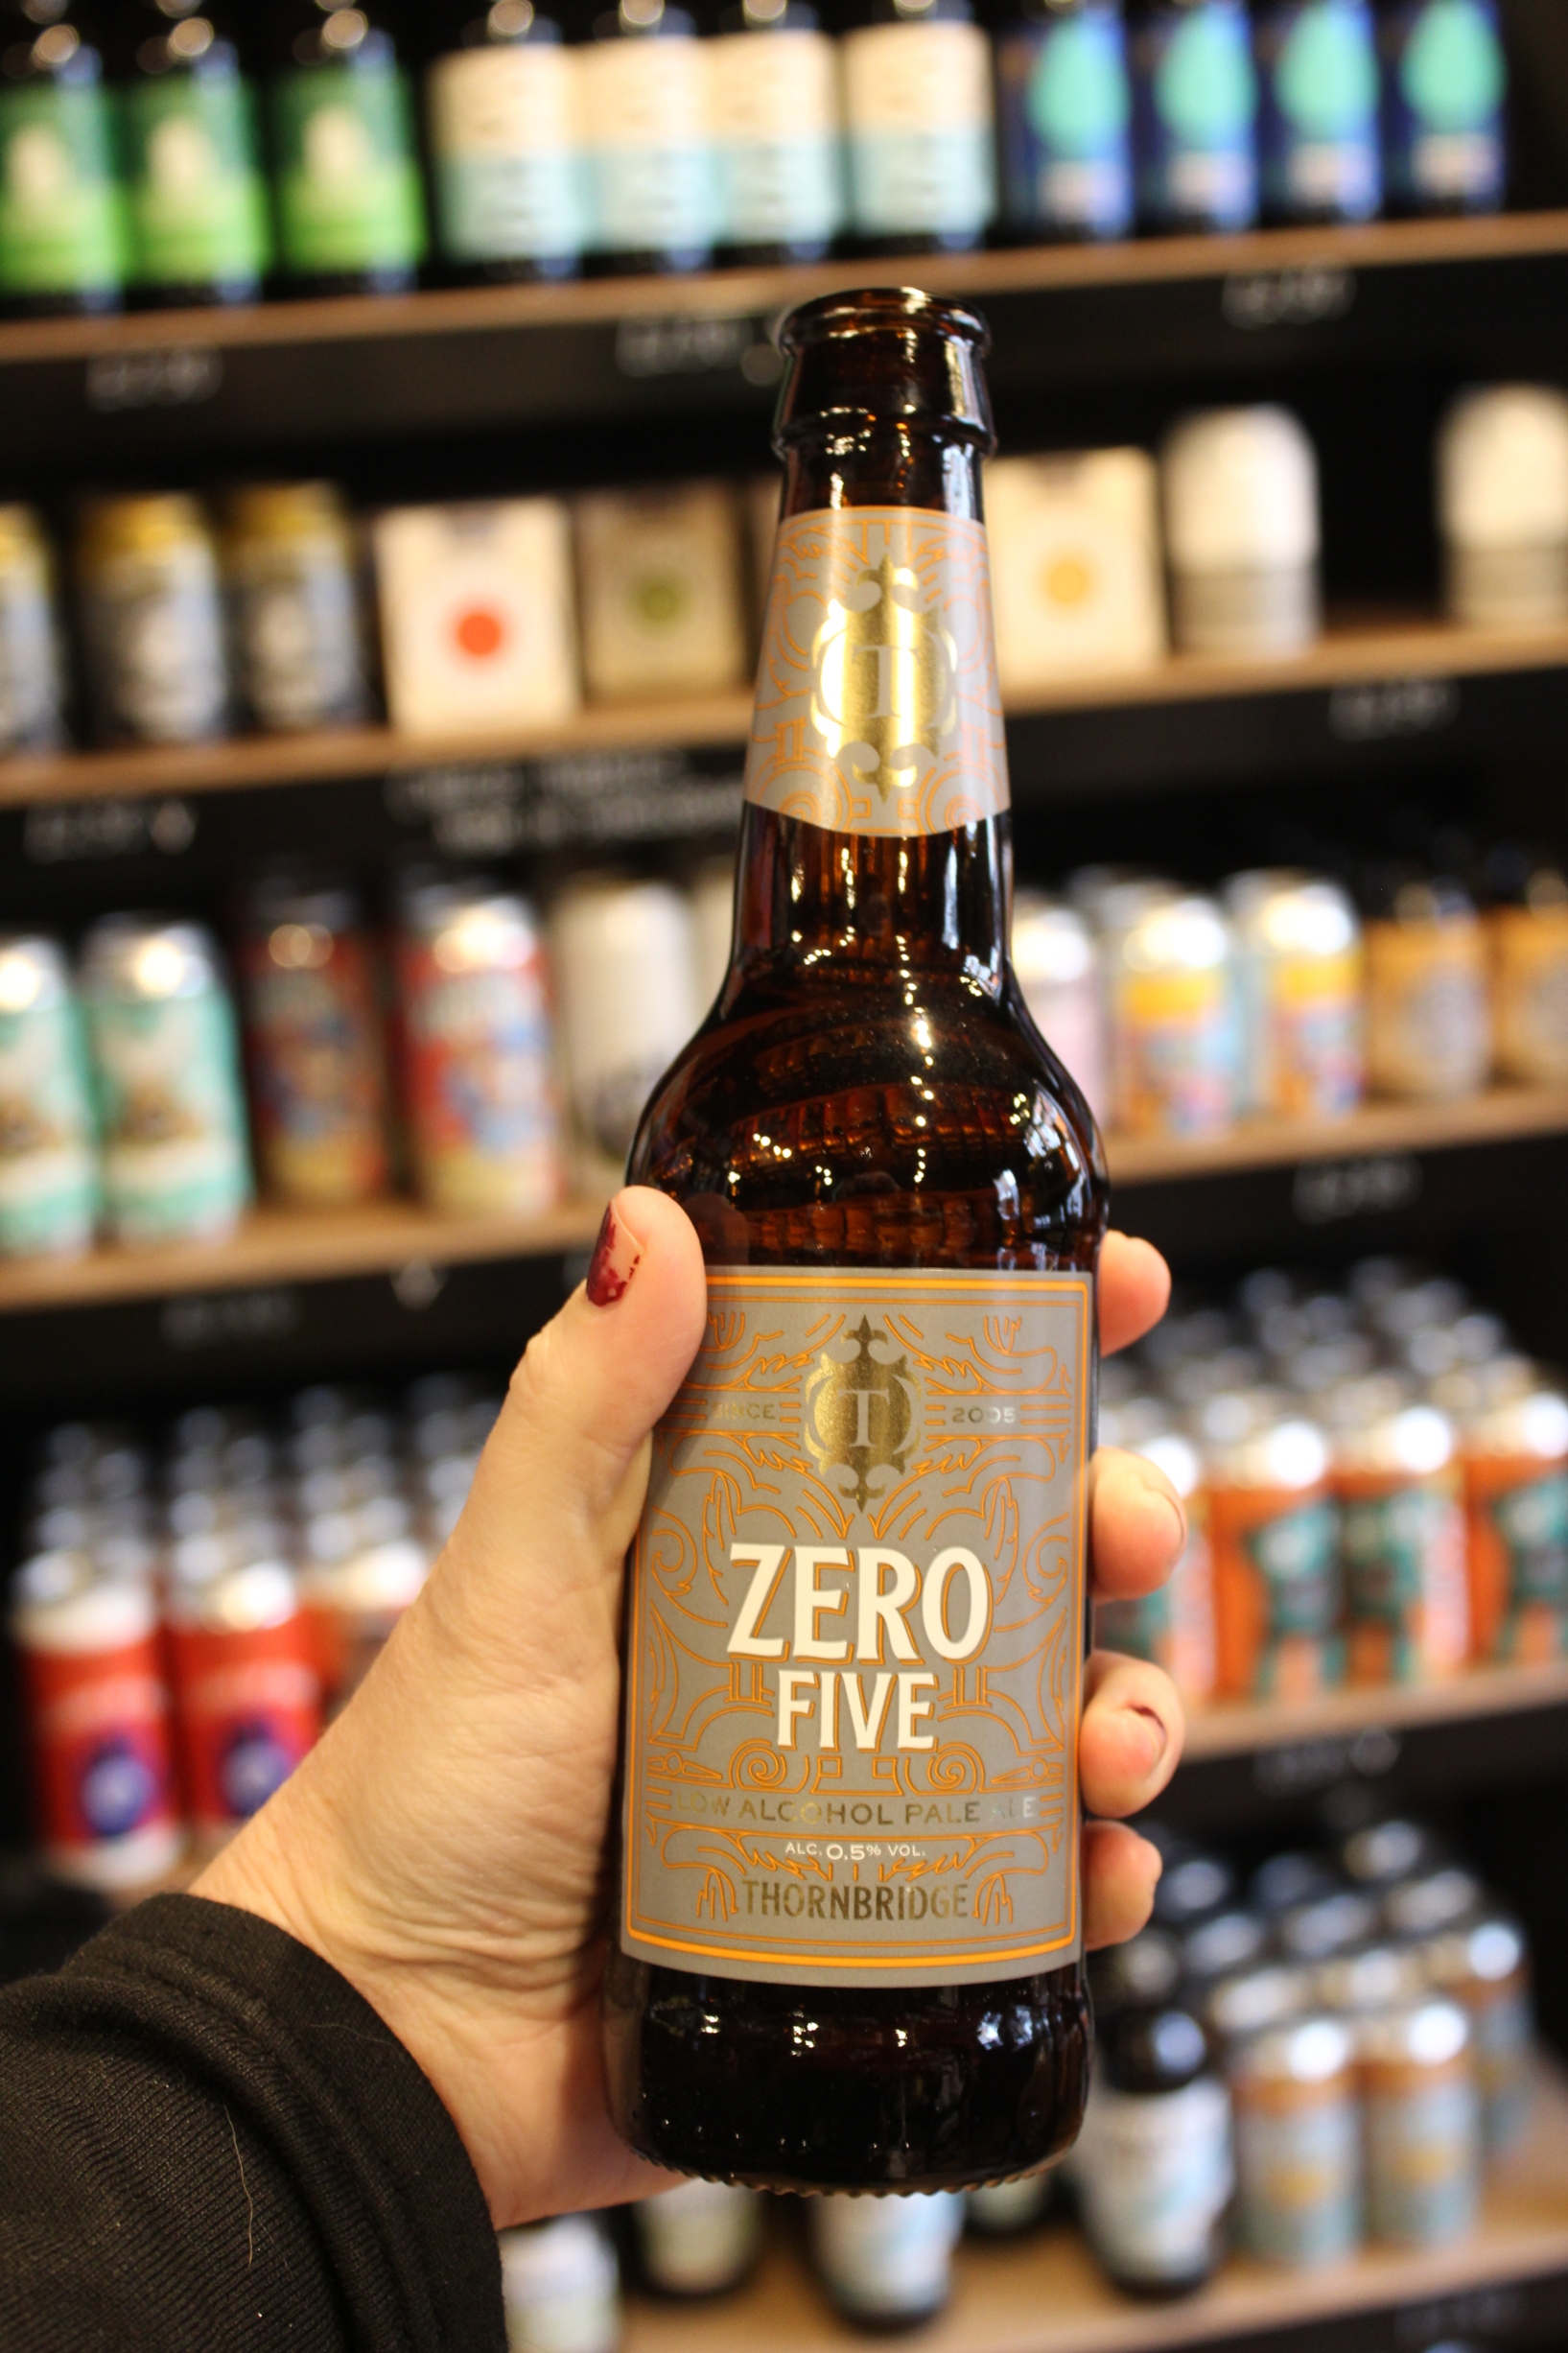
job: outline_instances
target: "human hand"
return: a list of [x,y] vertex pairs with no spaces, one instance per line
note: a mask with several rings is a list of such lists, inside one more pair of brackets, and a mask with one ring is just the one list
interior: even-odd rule
[[[498,2225],[644,2194],[667,2183],[616,2136],[604,2104],[598,2000],[608,1894],[602,1877],[618,1745],[621,1567],[644,1497],[652,1427],[677,1390],[701,1338],[706,1298],[700,1247],[686,1213],[661,1193],[631,1188],[619,1194],[589,1282],[528,1346],[484,1454],[466,1508],[427,1586],[357,1696],[288,1783],[199,1879],[194,1893],[265,1917],[329,1961],[372,2005],[431,2079],[464,2140]],[[1090,1816],[1118,1817],[1150,1802],[1174,1771],[1182,1733],[1181,1706],[1165,1676],[1139,1661],[1100,1654],[1091,1663],[1080,1742],[1081,1791]],[[1162,1474],[1138,1458],[1104,1449],[1090,1471],[1090,1546],[1098,1590],[1127,1596],[1158,1586],[1181,1548],[1182,1510]],[[1085,1917],[1090,1945],[1130,1936],[1146,1918],[1159,1859],[1133,1831],[1103,1819],[1085,1835]],[[1101,1347],[1124,1347],[1158,1320],[1169,1292],[1165,1265],[1148,1245],[1110,1235],[1100,1262]]]

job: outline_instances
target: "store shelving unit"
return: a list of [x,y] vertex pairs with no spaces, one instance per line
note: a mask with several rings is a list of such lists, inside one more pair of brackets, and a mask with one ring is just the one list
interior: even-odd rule
[[[1543,2076],[1530,2135],[1492,2184],[1481,2228],[1472,2239],[1420,2253],[1373,2248],[1320,2273],[1288,2273],[1238,2258],[1194,2299],[1173,2304],[1134,2302],[1108,2286],[1072,2228],[1060,2224],[1016,2246],[960,2248],[952,2306],[918,2339],[930,2353],[1158,2353],[1164,2348],[1268,2348],[1270,2353],[1377,2353],[1509,2337],[1552,2342],[1568,2327],[1568,2090],[1555,2072]],[[771,2250],[759,2277],[741,2295],[705,2307],[635,2303],[626,2336],[626,2353],[846,2353],[866,2340],[832,2316],[795,2254]]]

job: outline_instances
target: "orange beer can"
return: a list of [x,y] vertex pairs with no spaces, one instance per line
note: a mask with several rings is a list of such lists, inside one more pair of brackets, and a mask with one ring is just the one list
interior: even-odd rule
[[1275,1391],[1224,1391],[1206,1401],[1199,1416],[1208,1503],[1216,1610],[1216,1695],[1223,1698],[1271,1697],[1287,1700],[1308,1697],[1342,1681],[1344,1665],[1343,1611],[1336,1514],[1330,1493],[1328,1443],[1322,1429]]

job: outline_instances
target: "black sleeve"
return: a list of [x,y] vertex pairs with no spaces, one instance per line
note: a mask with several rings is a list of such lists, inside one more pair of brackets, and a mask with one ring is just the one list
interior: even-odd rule
[[96,1939],[56,1976],[28,1980],[0,1994],[0,2346],[12,2353],[504,2353],[498,2248],[481,2191],[453,2123],[425,2075],[373,2011],[333,1968],[281,1931],[241,1911],[192,1897],[168,1895],[143,1905]]

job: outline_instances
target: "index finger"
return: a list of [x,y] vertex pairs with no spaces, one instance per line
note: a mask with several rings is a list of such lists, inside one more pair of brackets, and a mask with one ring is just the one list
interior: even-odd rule
[[1107,1355],[1138,1340],[1158,1322],[1168,1305],[1171,1283],[1169,1269],[1160,1254],[1148,1242],[1112,1231],[1104,1237],[1099,1264],[1098,1311],[1101,1352]]

